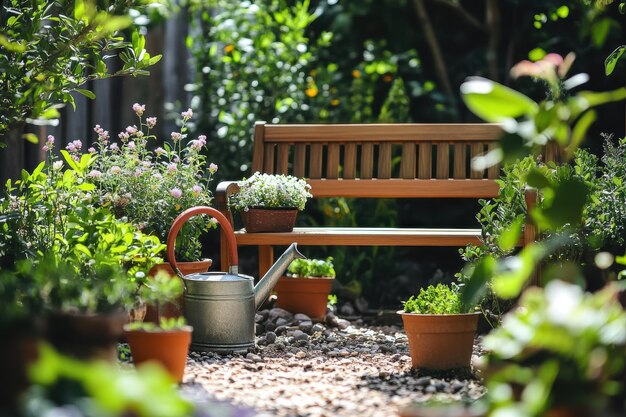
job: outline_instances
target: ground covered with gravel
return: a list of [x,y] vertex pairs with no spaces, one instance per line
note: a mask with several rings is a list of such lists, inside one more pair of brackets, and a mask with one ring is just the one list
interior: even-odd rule
[[[363,320],[347,321],[329,313],[323,323],[313,323],[309,317],[299,314],[293,315],[281,309],[261,310],[257,315],[257,348],[243,354],[221,355],[210,353],[190,352],[182,392],[193,397],[200,398],[206,395],[252,409],[252,414],[283,416],[333,416],[386,417],[394,415],[410,402],[426,402],[432,399],[465,401],[477,399],[485,393],[485,387],[468,371],[455,371],[439,375],[411,369],[406,336],[399,326],[376,326],[363,324]],[[477,345],[474,350],[477,356],[481,353]]]

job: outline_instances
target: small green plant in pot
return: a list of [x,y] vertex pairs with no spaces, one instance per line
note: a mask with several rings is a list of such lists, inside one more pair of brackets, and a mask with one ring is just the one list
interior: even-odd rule
[[243,221],[247,232],[292,232],[298,212],[304,209],[307,199],[311,197],[310,186],[305,180],[288,175],[273,175],[256,172],[249,178],[237,183],[239,190],[229,197],[229,205],[232,210],[241,212]]
[[165,302],[173,302],[183,293],[183,285],[180,279],[171,279],[167,272],[160,271],[153,279],[148,281],[141,290],[140,294],[145,301],[156,306],[158,324],[150,322],[137,322],[128,324],[124,329],[131,351],[134,363],[138,365],[150,361],[155,361],[163,365],[178,382],[182,381],[188,351],[191,341],[192,327],[186,324],[184,317],[160,317],[160,306]]
[[469,308],[463,305],[458,286],[454,284],[448,286],[439,284],[429,286],[425,289],[421,289],[417,296],[412,296],[404,303],[404,309],[398,312],[402,317],[408,339],[413,368],[440,369],[469,368],[471,363],[471,356],[478,318],[480,313],[470,312]]
[[295,259],[290,265],[286,276],[281,277],[275,289],[278,296],[277,306],[294,313],[301,313],[307,315],[313,319],[320,320],[324,318],[329,294],[336,274],[333,265],[331,256],[325,260],[315,259]]

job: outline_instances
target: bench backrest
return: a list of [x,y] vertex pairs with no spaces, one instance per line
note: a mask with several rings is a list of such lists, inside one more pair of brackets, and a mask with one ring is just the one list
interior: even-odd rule
[[493,166],[482,171],[471,170],[471,160],[495,148],[502,131],[499,124],[268,124],[258,121],[255,126],[252,172],[256,171],[272,174],[287,174],[306,178],[311,185],[315,197],[381,197],[393,198],[414,197],[487,198],[497,196],[499,187],[495,181],[499,176],[499,166]]

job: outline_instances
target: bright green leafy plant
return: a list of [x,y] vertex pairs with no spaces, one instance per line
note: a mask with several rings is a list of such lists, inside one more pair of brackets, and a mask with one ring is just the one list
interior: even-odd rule
[[[129,126],[118,134],[119,142],[111,141],[109,132],[98,125],[93,129],[98,134],[97,149],[90,150],[97,157],[87,176],[90,182],[95,185],[94,194],[99,205],[110,208],[117,218],[127,220],[145,233],[158,237],[161,242],[165,242],[174,219],[183,211],[194,206],[210,205],[213,197],[209,187],[213,175],[218,169],[216,164],[207,162],[207,157],[201,152],[206,146],[206,137],[202,135],[195,139],[188,138],[187,123],[194,117],[191,108],[181,114],[181,129],[171,133],[171,144],[166,142],[162,147],[153,148],[153,144],[157,139],[153,132],[157,123],[156,117],[144,117],[145,106],[135,103],[132,107],[138,118],[138,125]],[[201,258],[201,246],[200,237],[203,232],[214,226],[214,222],[197,216],[185,224],[179,234],[176,247],[176,258],[182,261],[195,261]]]
[[462,304],[458,286],[454,284],[450,285],[438,284],[435,286],[429,285],[426,289],[422,288],[417,296],[411,296],[408,300],[403,302],[403,308],[405,312],[419,314],[460,314],[468,311]]
[[[158,62],[162,56],[150,56],[145,49],[145,39],[136,28],[132,32],[132,40],[125,40],[122,31],[134,25],[130,14],[138,12],[155,1],[129,1],[97,2],[89,0],[37,0],[31,1],[12,0],[3,2],[0,11],[0,98],[3,110],[0,116],[0,137],[12,128],[26,122],[44,123],[48,119],[58,119],[57,106],[64,103],[74,104],[73,92],[95,99],[94,93],[84,87],[88,81],[116,76],[148,74],[146,68]],[[116,56],[122,59],[123,65],[119,70],[113,71],[106,62]],[[36,141],[35,135],[27,135],[29,139]]]
[[308,198],[312,197],[310,190],[310,185],[303,179],[299,179],[289,175],[281,175],[262,174],[256,171],[251,177],[238,183],[240,189],[237,193],[230,196],[229,204],[232,209],[236,211],[246,211],[251,208],[289,208],[303,210]]
[[332,257],[330,257],[325,260],[317,259],[296,259],[288,266],[288,275],[294,277],[330,277],[334,278],[336,275],[332,261]]

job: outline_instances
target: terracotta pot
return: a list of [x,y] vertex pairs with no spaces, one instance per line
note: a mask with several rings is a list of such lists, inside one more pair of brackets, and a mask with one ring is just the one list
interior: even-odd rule
[[[182,274],[185,275],[196,273],[207,272],[212,264],[212,259],[205,259],[200,261],[186,262],[178,262],[177,265]],[[183,312],[182,308],[183,304],[183,296],[180,296],[175,303],[164,303],[160,305],[160,313],[159,317],[168,318],[175,318],[183,316]],[[160,271],[164,271],[170,274],[171,277],[175,279],[181,279],[176,274],[169,263],[164,263],[153,266],[147,275],[153,277]],[[148,305],[144,321],[155,323],[158,321],[156,307],[152,305]]]
[[545,413],[545,417],[593,417],[595,414],[591,412],[588,408],[583,407],[569,406],[558,406],[552,408]]
[[298,212],[296,208],[251,208],[246,211],[241,211],[242,220],[248,233],[271,232],[292,232]]
[[177,382],[181,382],[183,377],[189,346],[191,342],[192,326],[185,326],[181,329],[148,331],[144,330],[132,330],[125,326],[125,331],[135,365],[140,365],[146,362],[153,361],[162,365],[172,376]]
[[61,312],[50,312],[46,318],[46,338],[59,352],[82,360],[101,359],[113,362],[117,360],[117,344],[123,335],[123,327],[128,318],[128,312],[119,312],[104,314],[88,314]]
[[480,313],[444,315],[428,315],[400,312],[403,319],[404,328],[408,338],[410,354],[412,361],[412,368],[441,369],[464,368],[470,367],[474,338]]
[[325,317],[328,298],[334,278],[328,277],[316,277],[296,278],[284,276],[279,279],[274,291],[278,297],[276,306],[284,309],[293,313],[303,313],[316,320],[321,320]]

